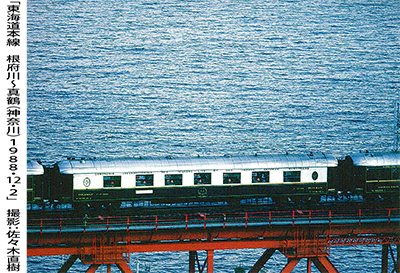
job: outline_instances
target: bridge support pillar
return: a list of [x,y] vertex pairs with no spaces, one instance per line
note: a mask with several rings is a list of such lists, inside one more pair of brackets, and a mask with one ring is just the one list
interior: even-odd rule
[[392,246],[389,244],[383,244],[382,247],[382,265],[381,272],[384,273],[388,273],[389,271],[389,251],[393,262],[394,268],[391,272],[393,273],[394,272],[400,273],[400,245],[397,245],[397,257],[394,255]]
[[389,249],[389,245],[383,244],[382,247],[382,265],[381,272],[383,273],[387,273],[388,271],[388,257]]
[[189,273],[195,273],[195,268],[197,253],[196,251],[189,251]]
[[[126,263],[117,263],[115,264],[122,273],[133,273],[133,272]],[[96,270],[102,265],[100,264],[91,264],[86,273],[92,273],[96,272]],[[107,272],[111,273],[111,264],[107,264]]]
[[207,250],[207,273],[213,273],[213,266],[214,254],[214,250]]
[[203,273],[207,265],[207,273],[213,273],[213,266],[214,250],[207,250],[207,257],[202,266],[201,267],[200,262],[198,256],[197,251],[189,251],[189,273],[195,273],[196,265],[196,261],[197,263],[199,273]]
[[400,273],[400,244],[397,244],[397,262],[395,267],[397,272],[398,273]]
[[[321,273],[339,273],[339,272],[334,266],[328,258],[323,256],[319,256],[321,257],[316,257],[308,258],[307,263],[307,272],[311,272],[311,262],[313,262],[317,268]],[[289,258],[287,263],[285,267],[281,272],[282,273],[288,273],[292,272],[292,271],[301,259],[302,258]]]
[[[287,252],[283,249],[278,249],[288,258],[288,262],[282,270],[281,273],[290,273],[295,268],[299,261],[303,258],[307,258],[307,273],[311,273],[311,265],[313,262],[320,272],[325,273],[339,273],[339,272],[328,258],[328,253],[322,254],[323,253],[318,254],[314,253],[303,253],[300,255],[294,255],[290,252]],[[261,270],[277,249],[267,249],[250,270],[249,273],[257,273]],[[295,248],[293,252],[298,252]]]
[[284,268],[281,272],[282,273],[291,273],[292,271],[301,259],[299,258],[290,258],[289,257],[288,262]]
[[311,273],[311,260],[309,257],[307,260],[307,273]]
[[[79,257],[79,255],[71,255],[58,272],[59,273],[67,273],[68,271]],[[116,261],[115,264],[122,273],[133,273],[133,271],[128,266],[126,261],[120,262],[122,261]],[[93,273],[103,264],[99,263],[92,263],[94,264],[90,264],[89,268],[87,269],[86,273]],[[107,269],[107,273],[111,273],[111,265],[110,263],[106,263]],[[84,260],[80,259],[84,262],[86,261]]]

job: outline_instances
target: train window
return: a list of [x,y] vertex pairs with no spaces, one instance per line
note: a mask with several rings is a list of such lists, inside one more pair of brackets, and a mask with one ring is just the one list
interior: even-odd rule
[[223,184],[240,184],[241,178],[241,173],[224,173],[223,176]]
[[121,176],[104,176],[103,179],[103,186],[106,187],[121,187]]
[[200,185],[211,184],[211,173],[195,173],[194,176],[194,184],[196,185]]
[[395,167],[394,169],[388,168],[375,168],[371,169],[367,169],[367,181],[382,180],[389,180],[396,179],[395,176],[399,177],[398,170],[397,168],[397,175],[395,171],[396,169]]
[[284,182],[299,182],[301,181],[300,177],[300,173],[302,172],[298,171],[284,171]]
[[393,176],[393,180],[399,180],[400,178],[400,168],[393,168],[392,170]]
[[379,173],[378,169],[367,169],[367,181],[378,180],[379,174]]
[[269,173],[268,171],[266,172],[253,172],[252,175],[252,183],[268,183],[269,181]]
[[381,173],[380,180],[392,180],[392,169],[388,168],[383,168],[385,169],[382,169]]
[[165,184],[166,186],[173,185],[182,185],[182,174],[168,174],[166,175],[165,176]]
[[154,184],[154,175],[150,174],[152,175],[136,175],[136,186],[153,186]]

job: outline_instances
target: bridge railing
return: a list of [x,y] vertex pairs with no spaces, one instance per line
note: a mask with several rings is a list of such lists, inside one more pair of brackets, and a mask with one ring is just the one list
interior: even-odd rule
[[227,213],[206,213],[184,214],[133,216],[110,216],[104,217],[100,215],[96,217],[64,218],[28,219],[28,232],[34,233],[53,232],[78,232],[128,230],[171,229],[206,228],[224,228],[238,226],[244,227],[262,225],[266,226],[279,225],[323,225],[346,224],[357,224],[377,222],[382,223],[389,223],[393,221],[400,221],[400,208],[389,208],[385,209],[368,209],[346,210],[304,210],[282,211],[237,212]]

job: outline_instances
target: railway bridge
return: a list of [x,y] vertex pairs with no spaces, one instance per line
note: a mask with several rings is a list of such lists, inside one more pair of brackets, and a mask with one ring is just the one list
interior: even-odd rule
[[[102,265],[107,267],[107,272],[111,272],[111,265],[115,264],[122,272],[133,272],[129,267],[130,253],[138,252],[183,251],[189,252],[188,273],[203,272],[214,273],[214,251],[232,249],[266,249],[250,269],[250,273],[260,272],[263,267],[268,267],[268,260],[277,250],[285,255],[287,262],[281,272],[291,272],[301,259],[307,259],[307,272],[311,272],[311,266],[313,262],[320,272],[339,272],[329,258],[331,247],[342,245],[382,245],[382,272],[400,272],[399,258],[400,254],[400,208],[355,209],[350,206],[346,209],[337,209],[329,208],[314,210],[265,211],[200,213],[189,213],[177,214],[172,212],[160,214],[137,216],[127,216],[60,218],[28,218],[27,256],[64,255],[71,255],[58,272],[67,272],[78,258],[89,267],[86,272],[95,272]],[[207,251],[206,261],[199,261],[198,251]],[[394,269],[389,268],[388,258],[393,259]],[[393,254],[392,245],[397,245],[397,255]]]

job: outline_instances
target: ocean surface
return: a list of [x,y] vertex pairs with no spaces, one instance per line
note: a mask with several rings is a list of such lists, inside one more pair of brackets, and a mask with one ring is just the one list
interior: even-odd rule
[[[159,1],[155,0],[120,1],[110,0],[43,0],[28,2],[28,158],[51,164],[67,157],[86,157],[109,158],[147,156],[247,155],[252,154],[325,152],[339,157],[362,150],[387,151],[394,147],[394,101],[400,100],[400,2],[396,0],[328,0],[324,1],[250,0]],[[330,258],[340,272],[380,272],[380,246],[332,247]],[[131,268],[135,269],[137,259],[151,268],[150,273],[188,272],[188,252],[131,254]],[[213,271],[227,273],[242,265],[248,270],[265,250],[215,251]],[[68,257],[28,257],[29,272],[56,272]],[[280,272],[286,262],[284,255],[274,254],[263,272]],[[77,262],[69,272],[84,272],[88,266]],[[302,261],[293,272],[305,272],[306,261]],[[107,272],[101,266],[96,272]]]

